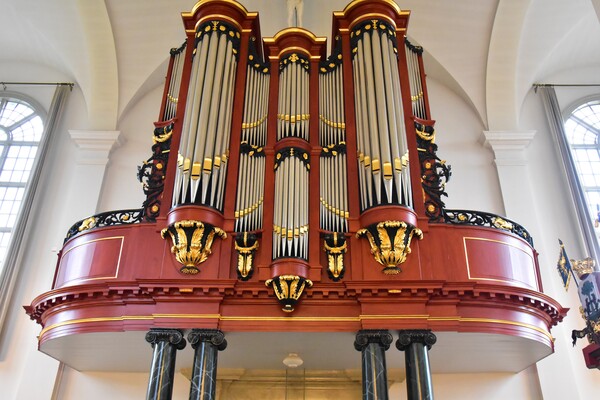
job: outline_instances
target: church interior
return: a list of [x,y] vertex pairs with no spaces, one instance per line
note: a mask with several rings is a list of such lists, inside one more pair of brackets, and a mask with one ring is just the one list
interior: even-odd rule
[[[575,281],[567,291],[557,268],[562,243],[572,259],[599,256],[586,240],[586,231],[599,240],[599,227],[581,218],[570,188],[569,174],[546,110],[542,93],[553,88],[563,120],[582,104],[600,101],[600,0],[456,0],[199,0],[57,0],[52,2],[0,0],[0,109],[11,99],[29,104],[53,131],[39,163],[26,219],[20,218],[20,243],[10,246],[0,283],[0,397],[8,399],[74,399],[195,398],[233,400],[256,399],[417,399],[416,386],[441,399],[585,399],[600,391],[599,367],[586,367],[588,339],[572,340],[572,331],[586,327]],[[600,154],[600,112],[593,145]],[[173,373],[159,371],[165,358],[173,365]],[[210,375],[209,389],[197,384]],[[55,108],[60,86],[64,102]]]

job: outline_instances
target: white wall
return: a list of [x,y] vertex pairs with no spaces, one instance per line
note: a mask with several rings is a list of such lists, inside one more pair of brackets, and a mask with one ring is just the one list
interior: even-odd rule
[[152,155],[152,140],[154,128],[153,123],[157,121],[163,92],[163,85],[152,90],[144,96],[123,115],[117,128],[121,133],[123,144],[112,151],[110,163],[107,168],[98,209],[100,211],[106,211],[133,208],[141,208],[145,197],[140,183],[137,178],[137,168]]
[[452,167],[452,175],[446,187],[448,197],[442,198],[448,209],[464,209],[490,212],[502,215],[504,211],[497,174],[493,162],[493,154],[489,148],[484,147],[481,137],[485,128],[472,106],[466,104],[464,100],[438,81],[428,77],[427,82],[432,119],[436,120],[435,128],[436,132],[436,144],[438,144],[438,156]]
[[[434,399],[439,400],[476,400],[480,399],[491,400],[506,400],[510,399],[521,400],[535,400],[543,398],[540,390],[534,366],[518,374],[502,373],[445,374],[433,374],[432,379]],[[408,400],[406,389],[406,381],[392,385],[389,389],[390,399],[399,400]]]

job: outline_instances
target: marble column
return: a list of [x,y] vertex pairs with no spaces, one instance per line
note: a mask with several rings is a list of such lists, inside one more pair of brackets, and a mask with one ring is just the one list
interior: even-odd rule
[[406,373],[408,400],[426,400],[433,399],[433,390],[428,355],[428,351],[435,343],[437,339],[435,335],[429,330],[403,330],[399,332],[399,338],[396,343],[396,347],[401,351],[405,351],[405,359]]
[[190,400],[212,400],[216,399],[216,380],[218,351],[224,350],[227,345],[224,335],[220,330],[208,329],[193,329],[188,336],[188,340],[193,348],[195,349],[190,391]]
[[174,329],[164,329],[159,328],[151,329],[146,335],[146,341],[152,344],[153,350],[153,356],[147,392],[147,400],[170,400],[172,396],[175,367],[176,354],[177,350],[181,350],[186,346],[186,342],[181,331]]
[[356,350],[361,351],[362,355],[362,382],[363,400],[388,400],[387,376],[385,352],[393,341],[392,335],[386,330],[362,330],[357,333],[354,344]]

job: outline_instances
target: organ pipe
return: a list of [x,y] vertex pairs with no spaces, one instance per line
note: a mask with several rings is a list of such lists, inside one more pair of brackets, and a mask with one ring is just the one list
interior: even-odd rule
[[361,193],[361,207],[363,211],[373,206],[394,204],[412,206],[408,160],[408,151],[399,77],[395,28],[386,21],[376,19],[364,21],[355,26],[351,34],[355,91],[356,122],[360,187]]
[[423,49],[410,43],[408,40],[405,40],[405,46],[407,58],[407,68],[410,85],[411,101],[412,105],[413,115],[423,120],[427,120],[428,118],[425,102],[425,97],[421,75],[421,69],[419,59],[421,57]]
[[264,147],[266,143],[269,81],[270,76],[268,67],[260,61],[255,45],[255,38],[250,43],[246,79],[246,85],[244,107],[244,114],[242,126],[240,160],[238,176],[239,185],[237,192],[235,218],[236,219],[235,228],[236,232],[256,231],[262,229],[264,190],[265,160]]
[[173,205],[186,204],[204,205],[220,210],[222,206],[227,164],[235,79],[240,34],[237,29],[222,21],[207,21],[197,27],[196,38],[185,116],[183,124],[174,189]]
[[273,259],[291,257],[307,260],[308,256],[308,188],[310,165],[310,158],[308,153],[299,148],[289,147],[278,151],[276,155],[275,172],[275,190],[273,240]]
[[346,168],[346,145],[344,109],[343,74],[341,47],[342,42],[338,41],[338,46],[332,55],[320,65],[319,78],[319,125],[320,129],[319,144],[322,148],[320,160],[320,225],[323,230],[335,232],[346,232],[348,228],[348,211]]
[[280,63],[280,78],[278,108],[278,122],[277,141],[289,137],[296,137],[309,141],[308,123],[309,116],[309,105],[310,101],[309,96],[309,60],[303,55],[294,52],[283,57]]
[[[335,15],[340,21],[331,56],[325,57],[326,40],[299,28],[285,30],[262,42],[251,14],[246,15],[247,20],[238,20],[240,7],[233,3],[213,0],[231,11],[231,15],[204,14],[200,5],[197,21],[189,23],[186,55],[180,50],[172,54],[163,118],[175,119],[177,162],[171,174],[173,183],[172,211],[168,215],[169,221],[189,217],[216,224],[236,238],[255,237],[256,263],[263,268],[270,263],[274,273],[292,273],[307,279],[310,268],[319,261],[322,244],[313,243],[309,254],[309,220],[312,225],[311,238],[338,237],[330,246],[339,246],[356,232],[358,226],[384,214],[366,212],[378,206],[400,206],[405,210],[412,208],[413,196],[409,171],[408,142],[414,155],[414,139],[407,136],[414,128],[404,114],[409,113],[420,119],[427,116],[419,49],[406,41],[399,59],[397,36],[408,17],[396,10],[396,18],[389,18],[378,10],[366,20],[352,14],[354,7],[364,7],[360,1],[348,8],[348,16]],[[315,161],[315,176],[310,176],[311,159]],[[185,104],[177,111],[178,97],[185,99]],[[406,53],[406,65],[398,66]],[[228,164],[235,168],[227,175]],[[411,98],[412,109],[406,105]],[[350,92],[353,99],[345,100]]]
[[166,121],[173,119],[176,115],[177,105],[178,101],[184,62],[184,52],[186,45],[185,41],[182,46],[178,48],[173,48],[170,52],[171,58],[169,74],[169,80],[167,88],[164,111],[161,120]]

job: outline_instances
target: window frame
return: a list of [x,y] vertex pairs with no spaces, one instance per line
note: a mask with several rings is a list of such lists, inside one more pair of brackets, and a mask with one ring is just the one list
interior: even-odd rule
[[[37,146],[36,153],[26,182],[12,184],[9,182],[0,183],[0,187],[4,187],[15,186],[23,189],[23,196],[20,202],[19,209],[15,216],[15,221],[19,221],[19,216],[22,211],[22,206],[26,199],[25,196],[33,196],[36,194],[28,190],[28,185],[32,178],[31,172],[33,174],[39,155],[40,147],[43,143],[44,134],[46,134],[47,112],[45,108],[35,99],[23,93],[7,90],[0,92],[0,103],[5,99],[14,100],[24,103],[33,110],[32,117],[28,116],[29,121],[37,116],[40,117],[42,124],[42,130],[39,142],[26,141],[20,142],[15,142],[13,137],[6,138],[10,145],[4,147],[0,156],[0,175],[4,167],[4,163],[10,147],[14,145],[33,145]],[[7,244],[7,250],[10,249],[15,226],[10,227],[0,227],[0,233],[10,232],[11,236]],[[4,274],[5,262],[7,254],[3,254],[0,258],[0,275]]]
[[[568,146],[573,164],[575,174],[580,185],[578,185],[586,205],[582,211],[584,213],[586,221],[590,225],[590,229],[594,234],[598,246],[600,246],[600,226],[596,226],[595,222],[600,216],[597,212],[591,209],[586,192],[586,187],[581,176],[578,165],[578,160],[573,150],[580,148],[591,149],[595,148],[598,152],[600,158],[600,131],[595,145],[581,145],[577,144],[574,146],[569,140],[566,124],[576,110],[583,106],[592,102],[598,102],[600,105],[600,94],[594,94],[578,98],[565,107],[562,111],[564,137],[565,141]],[[600,184],[594,187],[600,193]],[[594,175],[600,177],[600,173]]]

